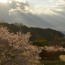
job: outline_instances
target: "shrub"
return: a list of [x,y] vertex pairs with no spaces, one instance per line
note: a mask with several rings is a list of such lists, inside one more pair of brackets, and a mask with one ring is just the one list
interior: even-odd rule
[[48,41],[46,40],[35,40],[35,42],[34,40],[32,44],[40,47],[41,46],[47,46],[48,45]]

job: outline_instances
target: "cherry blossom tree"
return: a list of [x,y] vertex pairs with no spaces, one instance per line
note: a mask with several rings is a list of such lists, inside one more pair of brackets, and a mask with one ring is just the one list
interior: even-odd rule
[[8,29],[7,28],[7,27],[0,26],[0,65],[36,65],[40,62],[38,61],[39,59],[39,52],[37,47],[30,44],[30,41],[29,41],[31,34],[28,32],[25,34],[20,33],[22,32],[17,32],[16,34],[12,33],[10,33]]

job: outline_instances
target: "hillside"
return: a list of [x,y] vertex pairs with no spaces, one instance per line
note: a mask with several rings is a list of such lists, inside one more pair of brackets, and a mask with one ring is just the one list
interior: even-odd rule
[[32,34],[31,39],[32,40],[42,39],[50,41],[51,39],[51,41],[54,40],[54,39],[59,37],[60,38],[64,36],[61,32],[55,30],[49,29],[51,28],[45,29],[32,27],[28,27],[22,24],[16,24],[18,23],[14,24],[2,23],[0,23],[0,25],[6,26],[9,30],[10,32],[14,32],[15,33],[19,31],[23,32],[21,33],[31,32],[31,36]]

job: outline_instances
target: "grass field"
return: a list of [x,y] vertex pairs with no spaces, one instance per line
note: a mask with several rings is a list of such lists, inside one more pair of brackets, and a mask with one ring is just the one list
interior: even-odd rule
[[60,58],[62,60],[47,60],[41,61],[42,65],[65,65],[65,55],[61,55]]
[[45,60],[47,61],[43,61],[42,64],[45,65],[65,65],[65,62],[63,61],[51,61],[53,60],[49,61],[51,60]]

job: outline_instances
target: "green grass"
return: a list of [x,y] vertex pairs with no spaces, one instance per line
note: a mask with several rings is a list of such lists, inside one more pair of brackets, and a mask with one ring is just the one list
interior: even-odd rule
[[42,65],[65,65],[65,61],[57,60],[45,60],[41,61]]
[[60,58],[60,60],[44,60],[40,61],[40,64],[43,65],[65,65],[65,55],[61,55]]

